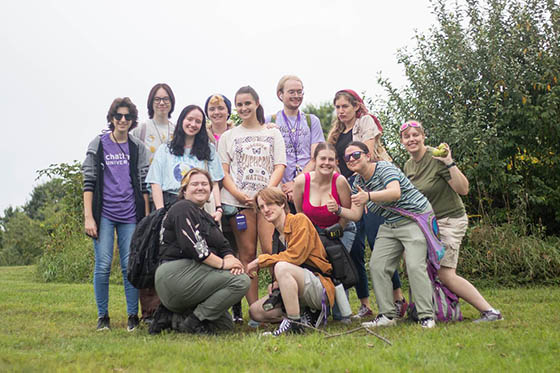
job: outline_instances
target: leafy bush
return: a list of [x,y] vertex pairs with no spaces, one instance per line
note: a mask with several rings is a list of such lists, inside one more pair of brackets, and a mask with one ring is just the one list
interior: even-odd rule
[[379,78],[389,96],[387,100],[369,101],[374,105],[386,128],[385,135],[391,153],[401,166],[408,156],[399,144],[398,124],[412,118],[422,121],[427,131],[429,145],[448,142],[456,159],[471,182],[471,193],[466,200],[470,212],[491,217],[500,224],[508,221],[512,211],[522,211],[534,225],[542,224],[546,226],[549,234],[560,234],[560,173],[550,171],[560,168],[558,119],[560,115],[560,9],[558,2],[537,0],[470,0],[455,4],[439,0],[433,2],[433,11],[439,23],[426,33],[415,35],[416,47],[411,51],[403,49],[397,53],[398,61],[404,66],[409,82],[402,90],[394,88],[388,80]]
[[91,282],[93,275],[94,254],[91,239],[80,232],[72,235],[66,238],[64,246],[56,250],[47,250],[40,259],[38,263],[36,272],[40,281],[47,282],[68,282],[72,283]]
[[459,258],[458,273],[463,274],[469,280],[474,282],[495,285],[513,286],[531,284],[560,284],[560,238],[552,236],[547,237],[542,233],[528,236],[524,230],[519,228],[521,224],[512,224],[506,223],[499,226],[494,226],[484,222],[480,222],[469,229],[463,243]]

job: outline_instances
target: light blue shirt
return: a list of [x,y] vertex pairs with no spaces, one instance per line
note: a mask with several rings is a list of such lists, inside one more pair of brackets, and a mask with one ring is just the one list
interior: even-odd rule
[[222,180],[224,176],[222,165],[218,156],[214,145],[210,143],[211,157],[210,161],[200,160],[190,153],[190,149],[186,148],[183,156],[178,156],[171,154],[167,144],[163,144],[159,146],[155,154],[146,178],[146,182],[151,190],[151,183],[159,184],[164,192],[165,191],[177,194],[179,190],[181,181],[186,172],[193,168],[199,168],[208,171],[213,181],[216,182]]

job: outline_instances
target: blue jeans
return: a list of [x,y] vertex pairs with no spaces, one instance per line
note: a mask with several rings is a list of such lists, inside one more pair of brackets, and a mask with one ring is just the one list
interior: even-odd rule
[[94,290],[98,311],[98,317],[108,315],[109,285],[109,280],[113,255],[114,241],[114,233],[116,228],[118,242],[119,254],[123,277],[124,287],[127,305],[127,311],[128,315],[136,315],[138,312],[138,290],[131,285],[127,278],[127,267],[130,249],[131,240],[136,224],[134,223],[122,223],[113,221],[102,216],[98,229],[98,238],[93,240],[94,244],[95,257],[94,280]]
[[[375,241],[379,228],[384,223],[384,218],[379,215],[369,213],[362,216],[362,219],[356,223],[357,229],[356,237],[353,244],[350,254],[358,272],[358,284],[355,286],[358,299],[361,299],[369,297],[369,292],[367,275],[364,258],[365,254],[365,242],[366,236],[371,249],[373,250],[375,246]],[[397,289],[401,287],[400,279],[397,271],[395,271],[392,277],[393,289]]]

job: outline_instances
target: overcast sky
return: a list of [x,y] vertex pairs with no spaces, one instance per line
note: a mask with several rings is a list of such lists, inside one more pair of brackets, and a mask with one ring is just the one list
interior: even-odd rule
[[305,88],[304,104],[331,101],[336,91],[347,87],[371,96],[382,92],[376,81],[379,72],[399,86],[405,83],[403,71],[396,58],[396,49],[413,45],[414,30],[425,32],[435,22],[428,0],[382,1],[325,1],[285,0],[276,2],[263,0],[207,1],[114,1],[19,0],[3,1],[0,14],[0,108],[2,113],[0,149],[3,166],[0,188],[0,215],[8,205],[21,206],[27,201],[36,182],[36,170],[46,168],[51,164],[84,159],[87,143],[106,126],[106,115],[113,98],[129,96],[139,109],[141,121],[147,118],[146,100],[149,90],[155,83],[166,82],[173,88],[177,100],[173,120],[188,103],[202,105],[210,93],[221,92],[231,99],[239,87],[249,84],[257,90],[267,114],[282,107],[275,94],[276,83],[283,74],[296,74],[302,78]]

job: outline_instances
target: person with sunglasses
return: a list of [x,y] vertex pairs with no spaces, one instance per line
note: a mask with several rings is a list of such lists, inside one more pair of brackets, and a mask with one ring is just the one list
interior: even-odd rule
[[434,148],[425,145],[426,134],[422,125],[419,121],[408,121],[400,127],[400,141],[411,156],[404,166],[404,172],[411,181],[429,200],[434,210],[439,226],[439,235],[446,248],[445,253],[440,263],[441,267],[438,272],[438,277],[449,289],[472,305],[481,313],[481,317],[474,322],[496,321],[503,319],[501,312],[493,308],[470,282],[456,274],[460,244],[466,232],[468,221],[465,208],[460,196],[468,194],[469,184],[468,180],[453,160],[451,150],[448,144],[444,144],[447,155],[440,158],[433,155]]
[[425,328],[433,328],[435,324],[432,306],[432,285],[427,272],[427,241],[416,222],[383,207],[396,207],[416,213],[428,212],[432,210],[430,203],[413,185],[400,170],[390,162],[374,160],[366,144],[358,141],[352,141],[347,146],[344,156],[350,170],[357,174],[352,185],[352,207],[348,208],[341,206],[333,199],[328,201],[327,206],[330,211],[344,218],[356,221],[361,219],[365,206],[369,211],[383,216],[385,220],[379,229],[370,261],[370,272],[379,313],[373,321],[362,323],[364,327],[394,326],[399,315],[393,299],[391,278],[405,253],[406,257],[406,267],[421,326]]
[[[148,96],[147,105],[149,120],[138,125],[131,133],[142,141],[150,151],[150,164],[152,163],[154,155],[161,144],[167,144],[171,139],[175,126],[170,120],[175,104],[175,98],[173,92],[168,84],[164,83],[158,83],[152,87]],[[153,315],[160,303],[158,296],[154,288],[147,288],[143,289],[139,289],[139,296],[141,308],[142,319],[146,324],[150,324],[153,318]],[[152,198],[150,198],[150,211],[155,209]]]
[[145,182],[145,178],[149,164],[149,151],[135,136],[129,136],[129,131],[137,125],[138,110],[129,97],[115,99],[110,106],[107,116],[110,131],[95,137],[88,146],[86,157],[82,165],[84,185],[83,191],[85,231],[93,240],[95,256],[94,275],[94,290],[98,312],[97,331],[110,329],[110,320],[108,311],[109,289],[109,282],[114,246],[114,233],[116,229],[128,318],[127,329],[132,332],[139,325],[138,312],[138,291],[127,280],[127,269],[131,238],[137,223],[150,212],[146,209],[148,197]]
[[[336,111],[336,115],[326,141],[335,145],[338,162],[341,174],[349,180],[351,185],[353,181],[353,173],[347,166],[347,162],[344,157],[347,145],[352,141],[360,141],[366,144],[374,160],[392,161],[381,142],[382,128],[378,119],[369,113],[361,97],[354,90],[346,89],[337,92],[333,101]],[[353,318],[358,319],[374,315],[369,305],[369,289],[364,257],[365,253],[365,241],[366,235],[370,246],[373,251],[376,237],[379,227],[383,222],[383,217],[372,213],[367,213],[356,223],[357,233],[350,253],[358,272],[358,282],[355,288],[361,304],[360,308]],[[408,305],[403,295],[398,271],[394,271],[393,282],[395,304],[399,309],[399,315],[404,316]]]

